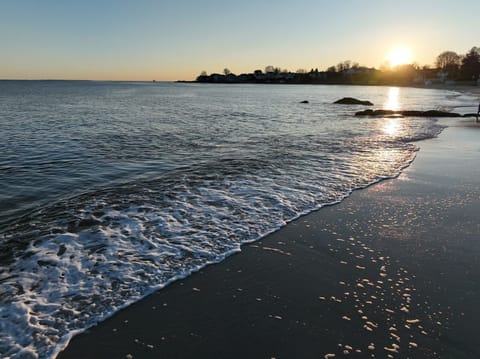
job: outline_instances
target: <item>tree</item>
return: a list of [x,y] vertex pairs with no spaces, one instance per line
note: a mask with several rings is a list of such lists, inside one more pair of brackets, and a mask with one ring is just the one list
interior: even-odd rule
[[274,73],[275,71],[275,67],[271,65],[269,65],[265,67],[265,73]]
[[450,67],[454,66],[458,67],[460,64],[461,57],[456,52],[452,51],[445,51],[443,52],[437,56],[436,61],[435,63],[437,68],[447,71],[447,68]]
[[226,76],[232,73],[231,72],[228,68],[227,68],[226,67],[223,71]]
[[463,57],[460,71],[462,79],[467,80],[478,80],[480,73],[480,48],[474,47]]
[[449,78],[457,78],[459,72],[461,61],[461,56],[455,52],[451,51],[446,51],[438,55],[435,63],[437,68],[447,73]]
[[201,76],[208,76],[207,72],[206,71],[202,71],[200,75]]
[[347,60],[342,62],[337,65],[337,72],[340,72],[345,71],[350,69],[352,64],[350,60]]
[[330,73],[334,73],[336,72],[336,68],[335,66],[332,66],[328,67],[326,71]]

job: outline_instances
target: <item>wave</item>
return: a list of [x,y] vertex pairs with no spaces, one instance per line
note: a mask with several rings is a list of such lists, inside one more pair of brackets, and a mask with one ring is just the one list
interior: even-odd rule
[[[75,334],[85,330],[152,292],[209,264],[218,262],[240,250],[242,244],[258,240],[302,215],[342,200],[354,190],[397,175],[415,158],[417,148],[413,141],[435,137],[443,127],[429,119],[355,119],[346,109],[331,105],[331,97],[338,97],[334,87],[249,87],[247,92],[241,87],[201,89],[197,87],[155,86],[86,83],[67,86],[44,84],[38,89],[22,84],[16,85],[21,93],[28,90],[31,94],[3,99],[12,121],[0,121],[4,135],[16,141],[1,141],[5,150],[0,161],[5,174],[2,179],[0,229],[0,352],[7,357],[53,358]],[[404,97],[409,103],[440,102],[445,96],[413,89]],[[307,90],[323,101],[309,106],[292,106],[304,97]],[[384,89],[368,88],[373,101],[381,104]],[[361,87],[342,87],[342,91],[368,91]],[[23,202],[16,197],[18,188],[26,190]]]
[[88,328],[148,294],[211,263],[216,263],[239,250],[242,244],[258,240],[302,215],[340,201],[356,189],[367,186],[380,180],[397,176],[415,157],[416,148],[410,141],[436,136],[442,128],[432,122],[421,122],[418,128],[413,127],[401,137],[393,140],[382,137],[366,138],[345,135],[317,142],[314,138],[293,139],[286,147],[277,147],[256,157],[223,158],[172,171],[154,179],[130,182],[61,200],[54,204],[41,207],[20,219],[1,234],[2,246],[0,280],[2,284],[0,314],[0,351],[12,357],[28,354],[35,357],[52,357],[64,346],[72,335]]

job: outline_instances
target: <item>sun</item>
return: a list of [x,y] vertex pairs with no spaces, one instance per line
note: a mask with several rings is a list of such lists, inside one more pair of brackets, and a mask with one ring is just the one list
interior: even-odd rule
[[393,48],[395,49],[391,50],[387,58],[391,66],[394,67],[400,65],[408,64],[411,63],[411,53],[409,49],[405,48]]

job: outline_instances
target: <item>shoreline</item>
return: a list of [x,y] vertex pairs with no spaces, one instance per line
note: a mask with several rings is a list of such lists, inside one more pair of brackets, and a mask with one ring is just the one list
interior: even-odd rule
[[322,358],[329,354],[340,356],[347,350],[354,358],[373,353],[378,357],[416,355],[427,358],[469,358],[480,355],[475,336],[476,320],[480,315],[476,304],[480,298],[480,253],[478,215],[480,208],[477,183],[480,173],[479,146],[476,141],[480,127],[467,128],[471,121],[457,121],[437,138],[418,143],[420,150],[415,160],[398,178],[381,182],[357,191],[337,205],[326,207],[300,218],[257,242],[243,246],[241,252],[176,282],[115,314],[109,319],[74,338],[58,358],[99,358],[107,356],[142,358],[221,358],[291,358]]
[[244,82],[246,83],[238,82],[217,82],[219,83],[211,82],[201,82],[194,80],[178,80],[169,82],[178,83],[216,85],[301,85],[324,86],[350,86],[373,87],[392,87],[409,88],[432,89],[451,91],[455,91],[473,94],[480,94],[480,86],[472,84],[471,85],[465,84],[455,84],[435,83],[426,85],[418,84],[401,85],[397,84],[365,84],[331,83],[287,83],[265,82]]
[[475,95],[479,96],[479,102],[480,100],[480,86],[472,85],[447,84],[430,84],[432,85],[424,86],[417,86],[419,87],[413,86],[413,87],[417,88],[434,89],[450,91],[454,91],[475,96]]

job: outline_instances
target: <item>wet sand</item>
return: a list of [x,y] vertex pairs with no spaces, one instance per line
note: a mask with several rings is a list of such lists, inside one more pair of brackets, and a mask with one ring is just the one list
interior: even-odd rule
[[279,231],[254,244],[243,247],[242,252],[155,293],[74,339],[59,358],[337,358],[479,358],[478,328],[480,311],[480,127],[462,119],[458,126],[446,129],[439,138],[418,143],[421,149],[414,163],[398,177],[355,192],[340,204],[322,209],[291,223]]

